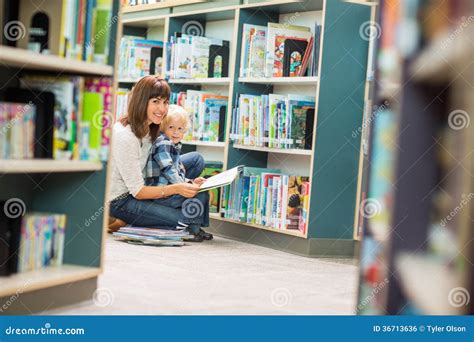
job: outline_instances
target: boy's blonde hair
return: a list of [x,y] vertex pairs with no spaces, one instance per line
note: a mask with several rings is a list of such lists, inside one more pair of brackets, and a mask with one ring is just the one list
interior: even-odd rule
[[171,104],[169,106],[167,115],[165,116],[160,125],[160,130],[163,131],[164,127],[168,126],[170,122],[174,119],[180,119],[185,126],[185,129],[188,130],[189,128],[189,116],[186,110],[182,107],[178,105]]

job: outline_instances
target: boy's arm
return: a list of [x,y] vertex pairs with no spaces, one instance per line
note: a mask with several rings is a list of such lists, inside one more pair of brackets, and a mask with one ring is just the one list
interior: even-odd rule
[[170,141],[165,140],[156,146],[157,150],[155,159],[160,169],[160,175],[164,176],[171,184],[182,183],[186,181],[180,176],[179,171],[175,166],[173,162],[172,154],[178,153]]

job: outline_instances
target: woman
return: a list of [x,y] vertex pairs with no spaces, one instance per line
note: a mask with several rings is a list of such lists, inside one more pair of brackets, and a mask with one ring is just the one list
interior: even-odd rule
[[[152,144],[159,134],[159,125],[167,113],[169,104],[170,88],[166,81],[155,76],[144,76],[134,87],[128,106],[128,113],[117,122],[114,126],[112,152],[112,176],[110,196],[111,200],[110,209],[112,218],[109,227],[109,231],[114,231],[127,224],[134,226],[174,229],[185,227],[194,237],[193,241],[199,242],[212,239],[212,235],[204,232],[201,228],[209,225],[208,193],[198,193],[199,185],[195,183],[181,183],[162,186],[144,186],[144,173],[149,156]],[[186,172],[186,178],[193,179],[197,178],[204,168],[204,160],[196,151],[180,156]],[[160,203],[160,200],[174,195],[178,195],[191,199],[182,204],[182,209],[176,206],[172,207]],[[189,204],[188,208],[184,208],[185,204]]]

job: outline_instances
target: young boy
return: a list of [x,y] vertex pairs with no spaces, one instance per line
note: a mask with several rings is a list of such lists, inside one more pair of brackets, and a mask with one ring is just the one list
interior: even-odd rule
[[[145,175],[145,185],[150,186],[160,186],[179,183],[188,182],[200,185],[206,180],[201,177],[192,180],[185,178],[185,170],[183,165],[180,160],[181,150],[181,141],[189,127],[189,118],[187,113],[182,107],[175,105],[170,105],[166,116],[160,124],[161,135],[156,140],[153,144],[150,156],[155,157],[149,159],[146,166]],[[205,233],[198,225],[207,225],[209,220],[209,197],[207,192],[198,193],[195,198],[189,199],[179,195],[175,195],[165,198],[154,200],[161,204],[169,207],[182,209],[182,218],[179,222],[177,229],[187,229],[196,236],[193,241],[211,240],[213,238],[212,234]]]

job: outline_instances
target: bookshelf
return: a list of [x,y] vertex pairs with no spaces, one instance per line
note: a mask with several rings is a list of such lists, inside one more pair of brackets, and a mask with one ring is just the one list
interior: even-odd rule
[[311,156],[313,151],[309,150],[297,149],[286,149],[270,148],[266,147],[250,146],[238,144],[233,144],[233,148],[254,151],[260,151],[274,153],[288,154],[297,155]]
[[[198,151],[208,160],[221,160],[225,170],[241,164],[256,167],[279,168],[284,173],[311,177],[309,225],[307,232],[274,229],[260,225],[236,222],[211,213],[211,231],[221,235],[308,256],[353,256],[356,243],[354,239],[354,216],[358,184],[361,137],[351,138],[351,132],[362,125],[368,52],[368,42],[359,36],[359,28],[365,22],[370,20],[371,12],[370,6],[342,1],[293,1],[289,0],[267,1],[254,1],[222,0],[169,8],[168,13],[152,11],[124,13],[124,32],[138,34],[147,38],[167,41],[189,21],[196,21],[202,26],[205,36],[230,40],[229,77],[218,79],[169,79],[170,85],[175,92],[191,89],[209,91],[229,96],[226,130],[227,138],[230,134],[232,110],[237,105],[239,94],[295,94],[316,96],[316,114],[315,119],[312,150],[288,150],[240,145],[232,143],[228,138],[216,148],[200,142],[186,143],[183,147],[183,152]],[[317,76],[303,77],[260,78],[240,77],[242,30],[244,23],[265,25],[269,22],[276,22],[313,27],[316,21],[322,26],[319,70]]]
[[317,85],[318,77],[314,76],[309,76],[307,77],[273,77],[269,78],[263,77],[259,78],[255,77],[239,77],[238,81],[242,83],[261,84],[267,84],[274,85],[283,84],[306,85],[310,85],[315,86]]
[[[108,219],[108,207],[106,199],[107,177],[110,165],[107,159],[98,161],[38,159],[0,160],[0,200],[16,198],[23,202],[26,213],[35,212],[62,213],[67,217],[63,264],[59,266],[50,266],[14,274],[0,278],[0,304],[4,304],[2,314],[29,314],[85,300],[91,300],[97,287],[98,276],[103,272],[103,252],[106,234],[106,223]],[[3,102],[6,90],[10,87],[19,87],[21,77],[31,75],[53,77],[58,77],[63,75],[102,78],[112,78],[116,73],[116,48],[115,43],[121,35],[120,10],[118,1],[114,3],[110,16],[120,18],[108,27],[110,36],[106,64],[101,64],[37,53],[17,48],[15,44],[4,39],[0,48],[0,81],[2,85],[0,96]],[[17,20],[18,8],[11,2],[1,2],[3,16],[2,27],[7,21]],[[21,3],[31,7],[35,5],[27,1]],[[117,84],[113,79],[112,96]]]
[[84,161],[74,161],[39,159],[34,159],[28,160],[0,160],[0,174],[31,173],[44,173],[67,172],[84,172],[101,171],[103,167],[102,163],[98,162]]
[[[442,16],[433,9],[442,2],[421,3],[410,10],[413,18],[417,18],[420,29],[420,35],[411,37],[416,41],[410,54],[404,54],[389,36],[409,19],[403,16],[404,10],[383,5],[380,10],[381,46],[380,57],[390,50],[397,62],[387,66],[381,58],[376,61],[376,71],[381,80],[375,84],[376,104],[389,103],[371,124],[370,160],[368,196],[378,207],[377,212],[364,218],[359,292],[360,314],[413,315],[468,315],[473,313],[473,305],[468,298],[474,289],[473,206],[471,200],[473,189],[472,177],[474,173],[471,154],[474,147],[472,117],[474,107],[469,80],[473,78],[474,72],[466,41],[473,33],[472,26],[457,35],[458,25],[462,25],[464,14],[472,10],[472,4],[463,4],[454,11],[451,3],[446,3]],[[394,91],[386,92],[389,84],[394,85]],[[380,160],[384,160],[384,168],[380,167]],[[382,189],[389,183],[388,192]],[[383,144],[381,138],[390,143]],[[373,300],[365,301],[371,295]]]
[[29,51],[7,46],[0,46],[0,63],[14,67],[30,70],[43,70],[90,75],[113,76],[113,67],[109,65],[102,65],[95,63],[90,63],[74,60],[70,60],[56,56],[50,55],[45,55],[34,53]]

